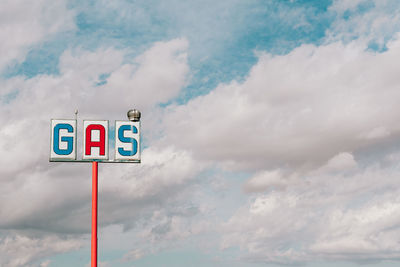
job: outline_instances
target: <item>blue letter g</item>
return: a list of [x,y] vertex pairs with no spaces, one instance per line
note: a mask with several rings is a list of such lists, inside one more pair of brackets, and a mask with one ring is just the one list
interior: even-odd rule
[[68,155],[72,153],[73,149],[73,137],[61,137],[61,141],[63,142],[67,142],[67,148],[65,149],[60,149],[59,145],[60,145],[59,137],[61,128],[62,129],[64,129],[71,133],[73,132],[73,127],[69,124],[59,123],[61,124],[57,124],[54,128],[54,134],[53,149],[56,154],[61,155]]

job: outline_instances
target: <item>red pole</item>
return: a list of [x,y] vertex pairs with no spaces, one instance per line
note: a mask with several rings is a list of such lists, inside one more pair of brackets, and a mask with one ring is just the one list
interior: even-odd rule
[[98,203],[97,205],[98,199],[98,162],[94,161],[92,163],[92,229],[91,250],[91,267],[97,267],[97,217]]

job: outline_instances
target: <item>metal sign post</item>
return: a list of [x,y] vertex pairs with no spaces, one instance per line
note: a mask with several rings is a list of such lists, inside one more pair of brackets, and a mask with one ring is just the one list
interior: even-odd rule
[[83,123],[83,153],[81,159],[77,159],[77,151],[76,147],[77,141],[77,109],[75,112],[75,120],[67,119],[51,119],[50,162],[81,162],[92,163],[92,215],[91,238],[91,267],[97,267],[98,245],[97,231],[98,227],[98,163],[140,163],[140,120],[141,114],[137,109],[129,110],[127,114],[129,121],[115,121],[115,155],[113,160],[109,160],[108,133],[108,121],[101,120],[93,121],[84,120]]
[[92,231],[91,236],[92,234],[91,241],[91,257],[92,267],[97,267],[97,229],[98,225],[97,222],[98,215],[97,217],[98,207],[98,162],[94,161],[92,163]]

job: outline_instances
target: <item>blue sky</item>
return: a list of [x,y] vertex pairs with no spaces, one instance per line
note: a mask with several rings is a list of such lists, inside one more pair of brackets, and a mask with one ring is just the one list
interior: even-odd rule
[[[125,120],[126,110],[137,107],[142,113],[142,164],[100,164],[99,199],[99,262],[103,266],[304,266],[397,266],[400,258],[400,188],[398,184],[400,151],[399,105],[400,23],[398,1],[361,0],[303,1],[298,0],[244,1],[235,0],[225,1],[156,1],[56,1],[42,0],[33,2],[21,1],[3,1],[0,5],[1,28],[0,61],[0,149],[2,167],[0,173],[0,265],[41,267],[90,266],[90,166],[85,164],[48,163],[49,119],[54,118],[73,118],[75,109],[79,110],[78,130],[85,119]],[[78,140],[78,153],[83,141]]]

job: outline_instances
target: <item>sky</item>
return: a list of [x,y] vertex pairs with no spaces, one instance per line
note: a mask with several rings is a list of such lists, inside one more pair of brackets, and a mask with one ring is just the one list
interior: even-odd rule
[[[90,266],[91,196],[91,164],[49,162],[50,119],[73,119],[78,108],[78,130],[84,119],[114,120],[127,120],[126,112],[133,108],[141,110],[141,164],[99,164],[99,267],[106,267],[213,267],[260,267],[297,266],[314,267],[399,266],[400,257],[400,2],[396,0],[201,0],[113,0],[58,0],[1,0],[0,8],[0,266],[57,267]],[[78,131],[78,154],[82,151],[82,133]]]

